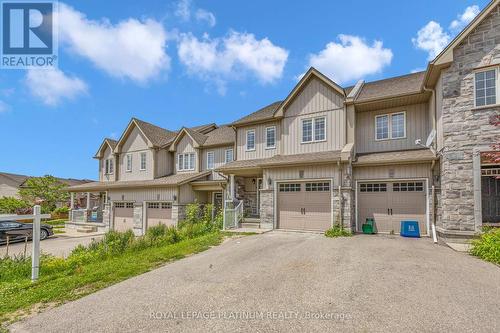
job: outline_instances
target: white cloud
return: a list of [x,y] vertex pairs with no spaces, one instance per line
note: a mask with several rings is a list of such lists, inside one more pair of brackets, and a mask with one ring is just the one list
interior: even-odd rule
[[318,53],[309,55],[309,66],[313,66],[339,84],[358,79],[368,75],[381,72],[383,68],[391,63],[393,56],[391,49],[384,48],[382,42],[376,40],[370,45],[365,42],[361,37],[341,34],[338,37],[341,43],[333,42],[328,43],[325,48]]
[[457,15],[457,19],[453,20],[449,26],[448,32],[442,27],[440,23],[433,21],[429,22],[417,32],[417,37],[411,39],[416,48],[426,51],[428,54],[428,61],[432,60],[447,46],[454,36],[458,33],[469,23],[474,19],[480,11],[479,7],[477,5],[473,5],[466,8],[462,14]]
[[65,75],[60,69],[32,69],[27,71],[25,82],[32,94],[39,99],[45,104],[51,106],[56,106],[64,99],[73,99],[82,94],[86,94],[88,89],[86,83],[77,77]]
[[422,28],[417,32],[417,37],[412,39],[413,44],[418,48],[428,52],[428,60],[434,59],[446,46],[450,42],[451,38],[449,34],[443,30],[440,24],[434,21],[431,21]]
[[76,54],[89,60],[97,67],[114,77],[126,78],[143,83],[159,75],[161,71],[170,69],[170,58],[165,52],[167,36],[165,29],[159,22],[149,19],[142,21],[132,18],[122,21],[115,25],[111,24],[108,20],[95,21],[87,19],[84,14],[61,2],[59,8],[59,37],[62,44],[67,46]]
[[258,40],[253,34],[231,31],[228,35],[222,38],[210,38],[207,34],[201,40],[191,34],[181,35],[178,47],[178,53],[180,61],[187,69],[188,73],[195,75],[207,81],[215,83],[220,93],[225,94],[227,80],[240,79],[251,74],[264,84],[273,82],[282,77],[284,67],[287,61],[289,52],[285,49],[275,45],[267,38]]
[[9,111],[10,111],[11,108],[10,105],[1,100],[0,101],[0,115],[1,113],[5,113]]
[[199,21],[205,21],[210,27],[214,27],[216,24],[216,19],[214,14],[206,10],[202,9],[198,9],[196,12],[196,19]]
[[460,31],[469,23],[480,13],[480,9],[477,5],[474,5],[467,7],[463,13],[458,15],[457,14],[457,19],[453,20],[450,25],[450,29],[453,31],[458,32]]
[[189,0],[181,0],[177,3],[174,15],[185,21],[189,21],[191,17],[191,1]]

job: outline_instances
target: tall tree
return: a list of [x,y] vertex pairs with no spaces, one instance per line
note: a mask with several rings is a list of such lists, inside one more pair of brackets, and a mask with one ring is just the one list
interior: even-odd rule
[[56,203],[67,201],[69,197],[69,193],[64,189],[68,186],[61,182],[56,178],[49,175],[42,177],[35,177],[28,179],[20,190],[19,193],[23,199],[32,203],[40,203],[43,211],[50,212],[56,208]]

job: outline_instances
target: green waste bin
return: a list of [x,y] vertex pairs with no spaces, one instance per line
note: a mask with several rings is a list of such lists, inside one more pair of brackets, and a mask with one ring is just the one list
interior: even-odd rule
[[362,226],[362,230],[364,234],[374,234],[374,219],[372,218],[366,218],[366,224],[365,222]]

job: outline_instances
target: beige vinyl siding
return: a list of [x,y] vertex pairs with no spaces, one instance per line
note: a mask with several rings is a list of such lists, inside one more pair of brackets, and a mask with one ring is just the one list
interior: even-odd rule
[[172,159],[173,159],[173,154],[172,154],[166,149],[161,149],[157,151],[156,152],[156,159],[155,163],[156,171],[156,178],[161,177],[172,174],[173,172],[174,163]]
[[[201,170],[203,171],[208,170],[207,165],[207,153],[209,152],[213,152],[214,154],[214,169],[215,169],[224,165],[225,163],[225,151],[228,149],[234,149],[234,147],[232,146],[227,146],[223,147],[206,148],[201,151],[202,156],[201,157]],[[210,178],[214,180],[218,180],[225,179],[216,172],[214,172],[212,178]]]
[[[274,181],[279,180],[296,180],[298,181],[310,179],[334,179],[334,183],[333,186],[338,186],[340,182],[340,173],[337,171],[339,170],[337,166],[333,164],[327,164],[323,165],[318,165],[295,167],[272,168],[263,170],[263,185],[264,189],[268,189],[268,185],[267,181],[269,178]],[[303,178],[300,178],[300,172],[303,171]]]
[[393,179],[429,178],[433,177],[430,168],[430,163],[428,164],[416,164],[402,165],[380,166],[359,166],[354,167],[353,171],[355,180]]
[[184,205],[190,204],[196,202],[200,203],[204,203],[208,202],[208,191],[195,191],[193,190],[191,185],[189,184],[186,184],[179,186],[179,199],[178,197],[179,204]]
[[441,74],[437,82],[435,90],[436,98],[436,125],[437,137],[436,135],[437,149],[440,150],[443,146],[444,142],[443,131],[443,125],[442,114],[443,100],[442,81],[442,77]]
[[[175,157],[175,161],[174,159],[176,173],[191,172],[198,172],[199,170],[199,165],[200,161],[199,160],[198,151],[194,146],[193,141],[188,135],[184,135],[180,141],[178,143],[176,147]],[[193,170],[183,170],[179,171],[178,168],[178,155],[180,154],[184,154],[186,153],[195,153],[195,169]]]
[[[140,180],[147,180],[154,179],[153,158],[153,151],[148,146],[147,141],[138,128],[133,128],[126,140],[122,145],[119,156],[119,166],[118,170],[119,174],[119,180],[125,181]],[[140,170],[140,153],[146,153],[146,170]],[[130,172],[126,171],[126,164],[127,154],[131,154],[132,158],[132,171]]]
[[99,180],[104,182],[109,181],[115,181],[116,165],[116,161],[114,164],[114,170],[113,174],[108,175],[106,174],[105,165],[106,165],[105,161],[111,157],[114,161],[114,156],[112,151],[111,150],[107,144],[106,147],[103,152],[103,157],[99,162]]
[[177,195],[177,187],[173,186],[174,187],[162,188],[138,189],[123,189],[109,190],[108,193],[111,201],[131,201],[135,202],[152,201],[173,201],[174,195]]
[[[387,109],[383,109],[374,111],[358,112],[356,123],[356,153],[362,153],[403,150],[417,149],[422,148],[414,144],[416,139],[421,139],[425,141],[430,132],[431,128],[427,103],[423,103]],[[375,117],[378,115],[390,114],[404,112],[406,113],[406,137],[401,139],[394,139],[375,141]]]
[[[242,160],[266,158],[271,157],[279,153],[280,145],[280,127],[278,122],[270,122],[251,126],[242,127],[237,129],[237,154],[235,154],[238,160]],[[275,148],[271,149],[266,149],[266,128],[276,126],[276,143]],[[255,130],[255,150],[251,151],[246,151],[247,133],[250,130]]]
[[[345,116],[343,98],[339,93],[318,79],[314,78],[304,88],[292,102],[284,111],[284,118],[282,121],[282,153],[286,155],[315,152],[334,150],[339,150],[345,145]],[[326,141],[322,142],[302,143],[302,119],[321,117],[326,116]]]

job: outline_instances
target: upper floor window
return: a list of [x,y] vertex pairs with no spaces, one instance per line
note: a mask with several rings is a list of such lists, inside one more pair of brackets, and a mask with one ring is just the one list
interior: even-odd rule
[[317,142],[326,140],[326,117],[319,117],[318,118],[308,119],[302,119],[302,143]]
[[248,130],[247,133],[246,150],[249,151],[255,150],[255,130]]
[[400,112],[396,113],[382,115],[377,115],[375,118],[375,140],[398,139],[406,137],[406,112]]
[[225,150],[225,163],[228,163],[233,161],[233,149],[229,149]]
[[195,154],[193,153],[187,153],[183,154],[179,154],[178,157],[178,170],[181,171],[185,171],[194,170],[195,168]]
[[209,151],[208,153],[207,151],[207,169],[212,170],[210,169],[214,169],[215,160],[215,156],[213,151]]
[[475,106],[477,107],[489,105],[493,105],[497,103],[496,99],[497,91],[497,69],[490,69],[492,70],[483,71],[475,73]]
[[274,126],[270,127],[267,127],[266,130],[266,148],[268,149],[275,148],[276,146],[276,127]]
[[114,166],[113,159],[111,158],[105,160],[105,174],[113,174],[114,170]]
[[132,170],[132,154],[127,154],[126,157],[126,172],[131,172]]
[[146,170],[146,156],[147,158],[146,152],[141,152],[140,155],[140,170]]

